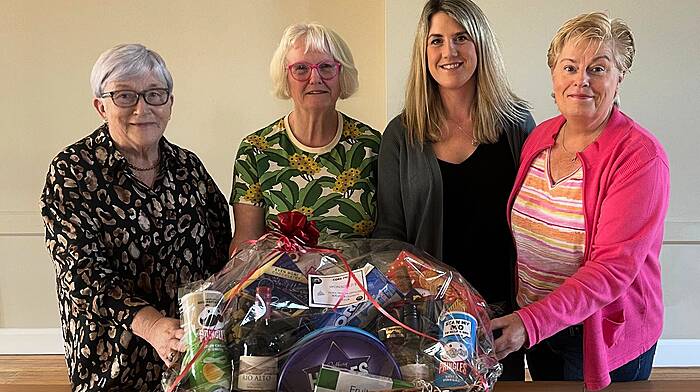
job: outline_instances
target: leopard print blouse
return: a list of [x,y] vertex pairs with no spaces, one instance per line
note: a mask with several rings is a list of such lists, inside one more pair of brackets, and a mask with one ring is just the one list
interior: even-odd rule
[[131,324],[136,313],[150,304],[168,317],[178,317],[177,290],[183,284],[205,278],[224,266],[231,237],[231,228],[226,200],[196,155],[169,142],[163,137],[160,142],[161,166],[151,189],[135,177],[125,158],[116,148],[107,128],[104,124],[90,135],[65,149],[54,158],[50,166],[40,204],[46,230],[46,243],[55,266],[58,297],[70,380],[75,391],[101,391],[114,390],[147,391],[158,390],[164,365],[157,353],[147,342],[132,333]]

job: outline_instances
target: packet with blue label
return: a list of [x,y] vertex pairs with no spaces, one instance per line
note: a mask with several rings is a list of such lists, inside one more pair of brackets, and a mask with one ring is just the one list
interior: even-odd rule
[[[315,282],[314,278],[319,279],[323,278],[309,275],[309,293],[310,297],[323,290],[323,294],[333,293],[324,301],[325,307],[332,308],[342,298],[345,306],[326,312],[319,318],[318,327],[327,327],[352,326],[360,328],[365,328],[377,318],[378,311],[365,295],[354,295],[358,293],[364,294],[357,286],[355,282],[351,277],[350,285],[347,284],[348,272],[334,275],[336,285],[332,287],[332,282]],[[394,284],[390,282],[379,269],[370,264],[366,264],[363,268],[353,271],[358,280],[364,284],[367,292],[374,298],[379,305],[385,307],[394,302],[401,300],[401,295]],[[310,298],[310,303],[314,302],[314,298]],[[346,296],[351,303],[347,304]],[[320,285],[324,289],[317,289]]]

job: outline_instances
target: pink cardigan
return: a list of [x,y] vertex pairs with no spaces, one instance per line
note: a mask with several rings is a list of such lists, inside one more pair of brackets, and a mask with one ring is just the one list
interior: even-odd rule
[[[659,258],[663,237],[664,218],[668,207],[669,191],[669,163],[663,148],[653,136],[615,107],[602,134],[578,156],[583,166],[584,177],[583,198],[586,234],[584,261],[577,272],[545,298],[517,311],[525,326],[531,346],[569,326],[584,322],[584,384],[587,389],[598,390],[610,384],[609,372],[621,366],[645,352],[657,342],[661,334],[663,321],[663,306]],[[556,136],[565,120],[562,115],[539,124],[528,138],[522,152],[522,158],[515,184],[509,200],[509,210],[533,160],[541,151],[552,146]]]

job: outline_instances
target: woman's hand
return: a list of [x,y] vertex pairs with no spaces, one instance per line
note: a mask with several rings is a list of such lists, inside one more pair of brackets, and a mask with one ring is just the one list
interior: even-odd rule
[[511,353],[518,350],[527,343],[527,333],[521,318],[515,313],[511,313],[511,314],[491,320],[491,330],[502,330],[502,334],[499,338],[495,340],[495,348],[497,359],[501,360]]
[[180,320],[173,318],[165,317],[153,307],[147,307],[140,310],[136,315],[132,324],[132,328],[135,334],[141,337],[157,350],[156,351],[167,367],[171,366],[180,353],[186,351],[186,346],[180,341],[184,334],[184,330],[180,326]]

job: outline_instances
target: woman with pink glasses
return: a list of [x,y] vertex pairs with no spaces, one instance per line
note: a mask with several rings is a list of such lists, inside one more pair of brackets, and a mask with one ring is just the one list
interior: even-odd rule
[[358,88],[358,78],[351,51],[345,42],[337,33],[320,24],[297,24],[287,27],[271,61],[270,72],[274,86],[274,94],[279,98],[292,100],[293,108],[290,113],[248,136],[241,142],[234,165],[232,190],[229,203],[233,206],[235,227],[231,250],[246,240],[256,239],[264,233],[267,222],[281,212],[295,210],[304,213],[308,219],[315,222],[322,235],[335,235],[342,238],[369,236],[374,227],[375,219],[376,161],[379,149],[380,135],[376,130],[336,110],[337,99],[349,98]]

